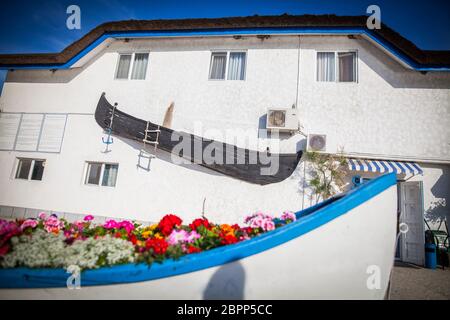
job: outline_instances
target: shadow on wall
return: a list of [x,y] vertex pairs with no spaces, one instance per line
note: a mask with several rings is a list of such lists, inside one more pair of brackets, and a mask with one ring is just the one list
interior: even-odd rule
[[[6,76],[5,82],[30,83],[69,83],[88,68],[104,54],[98,54],[81,67],[66,69],[57,69],[53,70],[43,69],[28,69],[24,70],[18,69],[8,72]],[[111,73],[111,76],[113,76],[114,69]]]
[[443,172],[443,173],[436,182],[431,189],[431,192],[437,200],[431,203],[429,208],[426,211],[426,215],[427,219],[433,223],[438,223],[446,219],[449,224],[450,220],[450,209],[447,205],[450,188],[449,183],[449,176]]
[[203,299],[208,300],[226,299],[227,300],[240,300],[244,299],[245,275],[245,271],[240,262],[236,261],[221,266],[211,277],[203,294]]
[[450,89],[450,77],[448,72],[430,72],[423,74],[420,72],[408,69],[373,45],[365,40],[361,39],[357,42],[369,54],[358,54],[360,60],[361,60],[394,88],[441,89]]

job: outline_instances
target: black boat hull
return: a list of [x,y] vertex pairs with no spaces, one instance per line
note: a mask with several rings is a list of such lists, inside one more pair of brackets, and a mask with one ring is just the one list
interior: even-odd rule
[[[245,149],[221,142],[202,138],[188,133],[177,131],[149,122],[147,130],[160,130],[157,148],[177,155],[187,159],[192,162],[225,175],[254,184],[265,185],[283,181],[291,175],[299,163],[302,152],[290,154],[272,154]],[[145,137],[145,132],[147,128],[147,121],[129,115],[112,106],[107,100],[104,93],[99,100],[95,114],[95,119],[99,126],[106,130],[110,128],[113,135],[142,142]],[[211,150],[215,161],[206,161],[201,154],[194,152],[200,148],[204,150]],[[186,145],[191,146],[190,150],[186,149],[179,151],[176,147],[182,141]],[[155,141],[158,133],[152,132],[147,134],[147,140]],[[114,116],[111,127],[111,117],[114,109]],[[278,165],[273,165],[273,161],[278,161]],[[272,165],[273,171],[268,169]]]

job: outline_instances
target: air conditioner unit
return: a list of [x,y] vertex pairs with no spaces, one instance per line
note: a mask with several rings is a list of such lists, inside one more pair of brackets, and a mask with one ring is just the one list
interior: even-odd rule
[[308,137],[307,150],[310,151],[326,151],[326,135],[314,134],[309,134]]
[[279,109],[273,108],[275,109],[268,109],[267,113],[267,117],[266,126],[267,130],[288,131],[297,131],[299,127],[298,119],[297,114],[297,109]]

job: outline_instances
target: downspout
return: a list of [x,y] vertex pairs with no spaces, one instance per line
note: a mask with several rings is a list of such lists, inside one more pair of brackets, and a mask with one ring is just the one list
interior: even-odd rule
[[[299,101],[300,89],[300,59],[301,41],[301,37],[302,36],[298,35],[297,66],[297,75],[296,92],[295,107],[298,112],[299,108],[299,104],[298,106]],[[302,210],[304,210],[305,198],[306,176],[306,163],[307,162],[303,161],[303,172],[302,193]],[[298,132],[302,135],[306,137],[308,136],[302,132],[300,122]]]

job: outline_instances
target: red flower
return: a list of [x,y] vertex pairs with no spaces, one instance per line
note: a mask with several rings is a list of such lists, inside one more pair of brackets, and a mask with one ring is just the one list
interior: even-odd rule
[[189,226],[191,229],[192,230],[198,230],[196,229],[200,226],[203,226],[208,229],[210,228],[210,224],[208,220],[205,218],[197,218],[199,219],[195,219]]
[[188,253],[190,254],[194,253],[198,253],[202,251],[200,248],[190,245],[188,248]]
[[159,221],[158,228],[160,229],[161,233],[165,235],[166,236],[170,235],[170,234],[175,226],[177,226],[181,225],[182,221],[179,217],[175,215],[170,214],[165,216]]
[[229,234],[225,236],[224,237],[221,233],[221,243],[225,245],[232,244],[238,242],[238,239],[233,235]]
[[0,256],[2,256],[6,255],[9,251],[10,247],[9,244],[5,244],[4,246],[0,247]]
[[168,247],[168,243],[163,239],[161,239],[151,238],[146,241],[146,248],[149,249],[153,249],[154,254],[164,254],[166,251]]
[[131,235],[129,240],[134,244],[132,245],[136,245],[137,241],[137,237],[133,234]]

